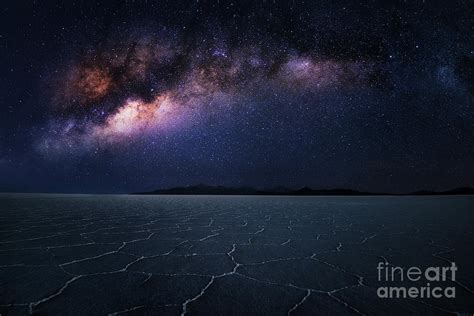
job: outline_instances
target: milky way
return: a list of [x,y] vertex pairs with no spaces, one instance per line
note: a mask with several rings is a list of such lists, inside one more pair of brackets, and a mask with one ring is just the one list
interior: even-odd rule
[[0,34],[1,59],[0,100],[5,109],[0,117],[0,189],[25,191],[126,192],[200,183],[233,186],[245,185],[263,187],[279,186],[324,188],[345,187],[370,191],[407,191],[419,189],[449,189],[456,186],[474,185],[474,143],[474,61],[472,4],[466,0],[451,3],[338,1],[324,2],[288,1],[136,1],[13,3],[4,6],[5,24]]
[[370,80],[379,65],[370,61],[360,60],[350,61],[333,58],[319,54],[317,50],[301,53],[269,44],[255,43],[251,41],[229,48],[224,40],[206,33],[200,44],[186,45],[177,32],[165,38],[158,29],[138,31],[127,37],[108,42],[102,48],[94,48],[88,53],[69,63],[54,78],[52,106],[58,117],[51,120],[53,136],[47,135],[41,140],[40,148],[47,152],[51,149],[58,152],[83,150],[87,147],[100,147],[112,144],[125,144],[132,138],[140,138],[155,133],[164,133],[168,130],[183,128],[197,115],[203,116],[213,101],[233,103],[241,96],[256,95],[262,86],[286,93],[316,92],[329,89],[349,89],[371,84]]

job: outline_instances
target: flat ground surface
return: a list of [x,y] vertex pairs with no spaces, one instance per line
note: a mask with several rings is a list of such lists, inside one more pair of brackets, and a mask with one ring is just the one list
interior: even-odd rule
[[[307,314],[329,315],[358,314],[438,314],[474,312],[474,197],[346,197],[130,196],[44,195],[2,194],[0,200],[0,315],[29,314],[61,315],[148,314],[262,315]],[[455,287],[455,298],[380,299],[375,290],[381,286],[426,286],[426,282],[379,282],[377,268],[379,262],[402,267],[444,267],[455,261],[458,268],[455,282],[431,282],[431,286]]]

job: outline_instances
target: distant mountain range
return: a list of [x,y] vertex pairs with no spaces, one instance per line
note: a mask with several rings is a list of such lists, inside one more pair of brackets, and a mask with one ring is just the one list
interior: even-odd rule
[[446,191],[417,191],[409,193],[401,194],[378,193],[364,192],[348,189],[312,189],[308,187],[304,187],[300,189],[291,189],[284,187],[277,187],[270,189],[264,189],[262,190],[250,187],[230,187],[220,186],[196,185],[195,186],[177,187],[165,189],[159,189],[154,191],[134,193],[132,194],[149,195],[273,195],[296,196],[322,196],[326,195],[333,196],[355,196],[378,195],[474,195],[474,188],[464,187]]

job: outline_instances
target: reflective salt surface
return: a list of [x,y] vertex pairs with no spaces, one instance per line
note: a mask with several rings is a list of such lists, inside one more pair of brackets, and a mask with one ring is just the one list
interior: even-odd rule
[[[35,313],[52,315],[157,314],[295,314],[442,314],[474,311],[474,197],[276,197],[208,196],[133,196],[1,194],[0,202],[0,314],[7,315]],[[455,286],[457,298],[380,299],[375,289],[388,284],[378,281],[378,262],[400,267],[445,267],[454,262],[457,266],[456,281],[432,282],[431,286]],[[425,286],[426,282],[414,283],[388,282],[389,286]]]

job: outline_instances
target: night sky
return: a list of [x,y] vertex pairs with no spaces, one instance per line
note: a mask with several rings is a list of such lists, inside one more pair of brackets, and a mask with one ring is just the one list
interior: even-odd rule
[[373,191],[403,192],[421,189],[447,189],[474,185],[474,3],[470,1],[345,2],[335,1],[135,1],[12,1],[2,3],[0,25],[0,191],[69,192],[131,192],[203,183],[210,185],[272,187],[348,188]]

